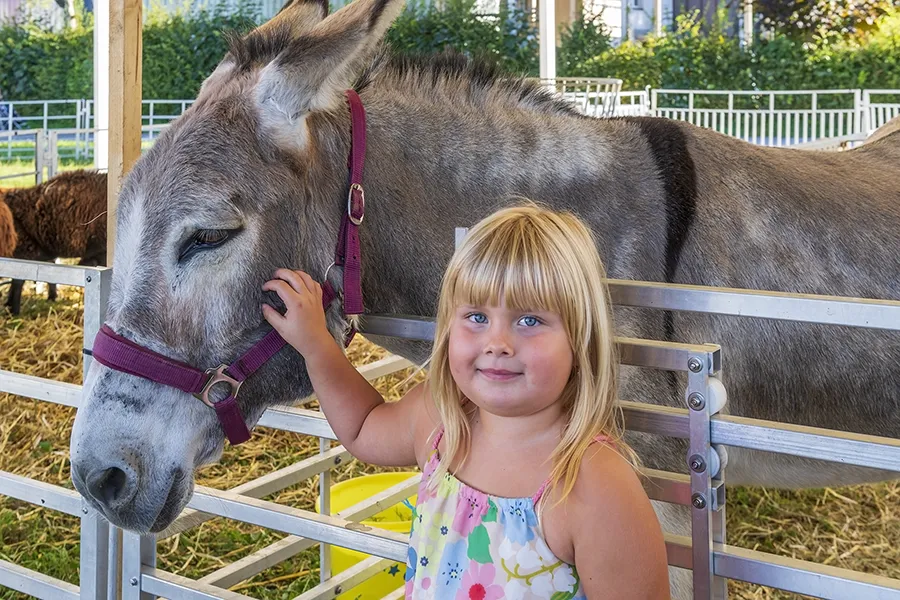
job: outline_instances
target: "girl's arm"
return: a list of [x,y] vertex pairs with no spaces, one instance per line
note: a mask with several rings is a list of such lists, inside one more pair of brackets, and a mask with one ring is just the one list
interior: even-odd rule
[[420,409],[423,404],[422,385],[417,386],[396,403],[386,403],[380,394],[352,365],[327,329],[323,307],[321,287],[307,273],[278,269],[273,280],[264,283],[263,289],[277,293],[287,308],[284,317],[269,305],[263,305],[264,318],[304,357],[307,370],[321,407],[339,440],[352,455],[365,462],[385,466],[410,466],[416,464],[415,441]]
[[613,450],[605,445],[588,451],[572,493],[565,503],[568,536],[572,543],[576,568],[588,599],[601,598],[615,598],[619,600],[670,600],[670,591],[665,543],[656,514],[633,468]]

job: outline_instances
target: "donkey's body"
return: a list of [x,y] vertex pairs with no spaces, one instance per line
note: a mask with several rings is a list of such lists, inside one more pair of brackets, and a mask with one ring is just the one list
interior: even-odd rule
[[[900,146],[888,140],[838,154],[760,148],[685,124],[651,119],[598,120],[580,116],[527,83],[502,81],[484,68],[445,57],[420,64],[380,59],[357,86],[368,113],[368,147],[364,183],[369,204],[362,228],[363,291],[369,312],[433,315],[441,273],[453,249],[453,226],[468,226],[518,195],[575,211],[593,226],[611,277],[900,300]],[[301,268],[321,278],[332,259],[338,224],[346,205],[350,120],[342,94],[398,8],[389,1],[358,0],[323,22],[315,5],[294,2],[271,23],[236,47],[206,83],[197,101],[135,166],[122,191],[108,323],[119,333],[157,351],[201,367],[230,362],[264,333],[260,287],[280,265]],[[701,315],[619,309],[616,318],[620,335],[723,344],[731,412],[741,415],[900,437],[900,334]],[[224,437],[212,410],[184,393],[93,364],[72,438],[73,478],[77,487],[115,523],[137,530],[161,530],[173,520],[190,495],[193,468],[216,458]],[[809,465],[798,459],[732,451],[728,474],[733,481],[785,486],[849,483],[889,477],[889,473]],[[240,404],[248,421],[255,422],[267,406],[304,397],[312,391],[300,356],[286,349],[243,385]],[[671,405],[681,405],[683,389],[662,372],[624,370],[622,397]],[[647,436],[632,440],[649,465],[680,470],[686,457],[677,442]],[[391,350],[419,361],[427,357],[427,344],[376,339]],[[227,242],[199,248],[191,235],[209,229],[230,231]],[[336,337],[345,324],[335,304],[328,313]]]

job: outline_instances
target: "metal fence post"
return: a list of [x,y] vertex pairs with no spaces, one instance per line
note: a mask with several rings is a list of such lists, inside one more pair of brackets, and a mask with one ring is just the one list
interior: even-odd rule
[[48,171],[47,175],[49,180],[57,175],[59,167],[59,161],[58,132],[54,130],[49,130],[49,139],[47,149],[47,157],[46,162]]
[[80,599],[85,600],[116,600],[108,595],[108,581],[112,574],[115,578],[115,573],[111,573],[107,559],[109,526],[106,520],[98,513],[83,503],[81,522],[80,545]]
[[122,538],[122,600],[154,600],[154,595],[141,591],[141,572],[143,565],[155,568],[156,560],[156,539],[155,535],[142,536],[133,532],[123,531]]
[[[320,514],[325,515],[331,515],[331,476],[330,469],[327,468],[320,473],[319,484],[319,492]],[[331,564],[330,545],[321,542],[320,547],[320,584],[331,578]],[[319,452],[320,455],[331,449],[330,441],[325,438],[319,438],[320,447]]]
[[720,470],[719,454],[711,447],[710,417],[720,410],[725,397],[721,382],[713,377],[717,373],[708,353],[692,353],[688,359],[686,399],[689,410],[689,424],[690,442],[687,460],[690,472],[691,490],[693,588],[695,600],[724,600],[727,596],[726,579],[714,576],[713,543],[724,541],[725,528],[724,517],[724,483],[720,480],[713,480]]
[[94,339],[105,318],[112,276],[112,268],[108,267],[99,268],[86,270],[84,281],[84,319],[83,348],[89,352],[84,352],[83,375],[86,378],[91,361],[90,350],[93,346]]
[[35,130],[35,184],[38,185],[43,182],[46,153],[45,148],[47,143],[46,140],[46,130]]

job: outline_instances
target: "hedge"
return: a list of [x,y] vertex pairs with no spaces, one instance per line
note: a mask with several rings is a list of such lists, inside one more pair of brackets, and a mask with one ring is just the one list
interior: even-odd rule
[[[783,37],[757,40],[750,50],[742,50],[738,40],[715,28],[705,32],[694,18],[680,17],[674,29],[665,36],[613,47],[601,21],[579,20],[562,32],[562,45],[558,52],[559,76],[614,76],[624,79],[626,88],[754,89],[900,88],[900,11],[884,17],[878,29],[862,40],[815,48]],[[452,47],[468,54],[492,57],[513,73],[537,75],[538,49],[536,26],[525,12],[505,9],[500,15],[478,15],[473,12],[474,0],[448,0],[442,10],[411,2],[389,31],[386,40],[398,52],[428,53]],[[190,99],[227,50],[223,30],[247,31],[258,21],[259,9],[250,3],[232,15],[216,9],[186,15],[152,16],[145,23],[143,35],[143,97]],[[0,26],[0,89],[6,99],[92,98],[92,30],[89,17],[78,30],[52,33],[27,25]]]

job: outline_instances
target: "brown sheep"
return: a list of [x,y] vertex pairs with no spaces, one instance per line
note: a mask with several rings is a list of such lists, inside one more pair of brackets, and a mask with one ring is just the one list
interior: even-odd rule
[[13,216],[11,211],[5,203],[0,202],[0,257],[12,257],[17,243],[17,235],[15,230]]
[[[13,188],[0,191],[0,200],[4,201],[12,212],[18,242],[12,255],[16,259],[51,261],[57,258],[82,258],[79,264],[93,266],[106,264],[106,251],[107,174],[94,171],[80,170],[63,173],[39,185],[27,188]],[[7,304],[15,315],[19,312],[23,282],[14,280]],[[51,285],[51,299],[55,298],[55,288]]]

